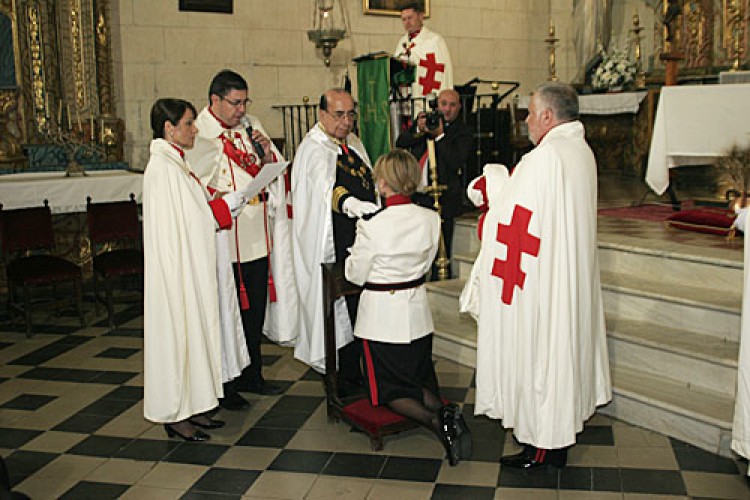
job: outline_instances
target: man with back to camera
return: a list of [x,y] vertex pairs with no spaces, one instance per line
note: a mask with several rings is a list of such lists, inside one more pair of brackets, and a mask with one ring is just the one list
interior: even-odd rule
[[[355,237],[357,219],[378,209],[378,201],[369,158],[361,142],[351,131],[357,117],[353,97],[343,89],[330,89],[321,96],[317,122],[307,134],[297,150],[292,171],[292,187],[294,210],[292,244],[300,307],[298,337],[294,356],[323,374],[325,370],[324,329],[321,264],[344,260]],[[335,305],[336,346],[338,353],[340,394],[346,395],[362,390],[364,386],[361,364],[361,340],[354,340],[352,327],[356,318],[358,297],[347,295],[346,300],[339,298]]]
[[[214,76],[209,89],[209,104],[197,115],[196,124],[199,130],[194,148],[188,152],[187,159],[206,185],[218,193],[246,188],[265,163],[282,160],[281,155],[271,142],[257,118],[248,116],[252,129],[249,135],[247,124],[242,122],[249,104],[247,83],[242,76],[232,70],[222,70]],[[268,236],[267,209],[268,195],[265,190],[247,203],[237,219],[230,243],[236,284],[241,307],[241,314],[251,365],[236,379],[224,384],[224,397],[219,401],[222,407],[229,410],[240,410],[248,408],[249,404],[238,392],[242,390],[264,395],[273,395],[281,392],[280,387],[266,382],[262,375],[261,341],[269,285],[273,286],[268,264]]]
[[[441,215],[443,220],[442,231],[448,258],[452,256],[452,241],[455,218],[461,214],[463,193],[462,172],[466,167],[473,144],[472,132],[466,124],[458,118],[461,110],[461,101],[459,93],[451,88],[440,92],[437,99],[437,111],[440,118],[428,128],[426,112],[420,112],[414,125],[399,136],[396,142],[397,147],[407,149],[418,159],[422,172],[422,179],[419,187],[420,191],[432,183],[432,179],[427,153],[427,139],[434,139],[439,183],[448,187],[440,197]],[[436,272],[433,268],[433,279],[436,279]],[[432,199],[429,195],[429,205],[432,206]]]
[[502,466],[530,469],[549,464],[560,468],[566,465],[568,448],[576,443],[576,435],[598,407],[612,400],[597,248],[597,167],[593,153],[584,138],[584,127],[578,119],[578,98],[574,89],[566,84],[550,82],[540,85],[531,97],[527,122],[534,149],[525,155],[510,176],[503,165],[487,165],[484,172],[467,190],[475,205],[489,205],[481,230],[481,250],[461,299],[462,310],[477,315],[478,332],[475,412],[501,421],[525,447],[520,453],[501,457]]

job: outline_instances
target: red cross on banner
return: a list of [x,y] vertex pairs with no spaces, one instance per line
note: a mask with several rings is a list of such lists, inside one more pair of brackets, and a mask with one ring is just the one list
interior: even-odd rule
[[512,303],[514,290],[516,286],[523,290],[526,274],[520,268],[522,254],[526,253],[535,256],[539,255],[540,239],[530,234],[527,229],[533,212],[519,205],[515,205],[510,225],[499,223],[497,231],[497,241],[507,246],[506,260],[495,259],[493,263],[492,275],[503,279],[502,302],[508,305]]
[[419,66],[426,68],[426,75],[418,79],[418,83],[422,86],[422,95],[428,95],[434,90],[440,89],[440,83],[435,78],[437,72],[445,72],[445,64],[437,63],[434,53],[428,53],[425,59],[420,60]]

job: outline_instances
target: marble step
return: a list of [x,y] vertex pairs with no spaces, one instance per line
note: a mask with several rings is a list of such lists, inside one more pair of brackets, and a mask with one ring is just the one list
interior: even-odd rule
[[664,283],[660,280],[650,279],[618,273],[602,272],[601,276],[605,313],[609,316],[627,318],[695,332],[737,342],[740,329],[741,290],[726,290],[720,293],[716,290],[693,286]]
[[476,254],[470,254],[456,253],[454,252],[452,260],[454,275],[455,277],[466,280],[470,275],[472,267],[476,258]]
[[466,281],[461,278],[456,278],[442,281],[434,281],[426,283],[429,299],[434,321],[437,323],[443,318],[452,318],[457,319],[462,316],[459,312],[459,306],[458,299]]
[[739,343],[732,341],[724,340],[686,330],[656,325],[646,322],[607,316],[606,321],[607,327],[610,364],[614,366],[630,368],[641,372],[671,379],[682,383],[687,387],[695,387],[734,397],[736,390]]
[[476,367],[476,349],[477,325],[471,317],[466,315],[461,315],[458,317],[443,317],[435,318],[435,329],[433,337],[433,354],[456,362],[460,364],[474,368]]
[[461,254],[476,255],[479,250],[479,241],[477,235],[477,215],[465,215],[455,219],[455,223],[452,249],[454,254]]
[[612,365],[613,402],[600,409],[600,412],[626,422],[659,432],[687,442],[707,451],[728,457],[732,456],[730,448],[734,403],[735,398],[689,386],[662,376],[644,373],[630,368]]
[[683,286],[698,287],[722,292],[728,290],[741,290],[743,285],[743,264],[740,253],[734,252],[715,255],[707,254],[705,250],[694,247],[687,248],[683,245],[673,244],[665,247],[663,243],[654,248],[654,241],[630,238],[627,242],[610,241],[614,235],[600,235],[599,250],[600,267],[603,272],[613,272],[646,279],[652,279],[657,275],[660,282]]

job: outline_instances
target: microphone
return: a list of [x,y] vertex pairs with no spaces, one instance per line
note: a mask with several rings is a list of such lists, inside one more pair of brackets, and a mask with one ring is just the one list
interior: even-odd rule
[[260,143],[252,138],[253,127],[252,127],[250,119],[246,116],[243,116],[240,121],[240,124],[245,128],[254,150],[262,162],[266,154],[265,153]]

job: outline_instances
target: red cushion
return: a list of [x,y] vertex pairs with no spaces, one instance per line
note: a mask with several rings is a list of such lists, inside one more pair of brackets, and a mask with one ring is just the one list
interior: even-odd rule
[[679,211],[671,215],[667,218],[667,223],[670,227],[697,232],[727,236],[733,234],[735,230],[732,225],[736,219],[736,215],[731,209],[708,207],[703,208]]
[[368,398],[364,398],[351,403],[344,407],[343,411],[347,418],[361,427],[369,433],[375,433],[384,426],[403,422],[408,419],[392,411],[385,406],[381,406],[373,407]]
[[34,255],[20,258],[10,263],[7,268],[7,274],[10,281],[21,284],[25,283],[29,285],[47,284],[67,280],[71,280],[81,276],[81,272],[80,268],[71,262],[57,256],[45,255]]

